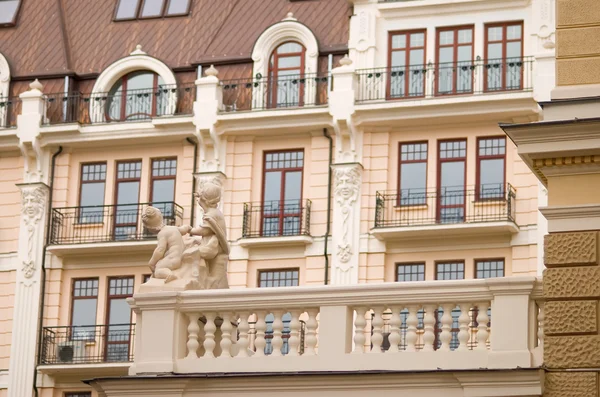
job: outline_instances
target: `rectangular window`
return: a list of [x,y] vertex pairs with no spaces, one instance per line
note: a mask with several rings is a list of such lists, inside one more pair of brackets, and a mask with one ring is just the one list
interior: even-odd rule
[[107,325],[105,347],[106,362],[118,362],[129,361],[130,356],[131,324],[131,309],[126,299],[132,296],[134,291],[134,277],[116,277],[108,279],[107,314]]
[[523,67],[523,22],[513,22],[511,23],[491,24],[485,25],[485,74],[484,78],[486,91],[519,90],[522,88]]
[[276,287],[299,286],[299,269],[295,268],[289,269],[273,270],[263,271],[259,271],[258,286],[262,288],[267,287]]
[[453,261],[451,262],[440,262],[436,263],[436,280],[457,280],[464,279],[464,261]]
[[116,198],[115,202],[116,206],[114,224],[114,240],[120,240],[133,239],[137,237],[139,204],[139,195],[142,161],[126,161],[117,163],[116,187],[115,190]]
[[100,206],[104,206],[104,200],[106,176],[106,163],[94,163],[92,164],[82,164],[81,167],[80,193],[79,206],[84,208],[79,208],[79,223],[83,224],[92,223],[102,223],[105,209]]
[[489,278],[500,277],[504,277],[504,259],[485,259],[481,260],[475,260],[476,270],[476,278],[480,279]]
[[304,155],[302,150],[280,152],[267,152],[264,159],[263,194],[261,236],[286,236],[297,235],[301,234],[302,212],[302,186]]
[[419,281],[425,281],[425,263],[417,263],[415,264],[397,264],[397,275],[396,279],[398,282]]
[[72,310],[71,314],[72,340],[93,340],[95,335],[96,321],[96,315],[98,296],[98,284],[99,282],[97,278],[92,278],[88,279],[74,279],[72,287]]
[[161,210],[166,224],[174,224],[175,210],[174,205],[175,187],[177,168],[177,158],[168,158],[166,159],[152,159],[151,186],[150,201],[152,205]]
[[91,392],[69,392],[64,394],[64,397],[91,397]]
[[457,27],[438,29],[437,34],[437,42],[438,48],[437,61],[438,63],[436,77],[437,94],[443,95],[448,94],[455,94],[468,93],[472,92],[473,86],[473,75],[474,71],[473,62],[473,26],[468,27]]
[[425,88],[425,75],[426,71],[425,60],[425,46],[426,30],[420,30],[418,31],[390,32],[389,37],[389,75],[387,93],[387,97],[391,99],[395,98],[416,97],[423,96]]
[[503,199],[505,192],[505,168],[506,146],[506,137],[495,137],[491,138],[478,138],[478,147],[477,158],[478,162],[477,175],[477,198],[482,200],[489,199]]
[[11,26],[16,23],[16,19],[20,4],[21,0],[0,0],[0,26]]
[[438,194],[437,217],[438,223],[457,223],[464,222],[465,218],[465,211],[466,155],[466,140],[462,139],[461,140],[439,141],[438,188]]
[[174,16],[189,15],[190,0],[119,0],[117,6],[115,16],[115,20],[124,20],[140,18],[152,18],[170,16]]
[[417,143],[400,143],[399,176],[399,196],[400,200],[399,205],[421,205],[426,204],[427,165],[427,160],[428,142],[419,142]]

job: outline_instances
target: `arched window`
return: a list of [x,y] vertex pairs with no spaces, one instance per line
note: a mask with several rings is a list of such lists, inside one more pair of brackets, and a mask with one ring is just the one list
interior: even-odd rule
[[278,46],[271,55],[269,65],[269,79],[270,85],[268,91],[268,103],[270,108],[281,107],[285,107],[302,106],[304,93],[305,47],[296,42],[287,42]]
[[105,116],[107,121],[120,121],[143,120],[156,116],[167,114],[170,101],[169,98],[169,90],[167,89],[161,76],[153,72],[147,71],[136,71],[128,74],[119,79],[113,86],[109,93],[106,107]]

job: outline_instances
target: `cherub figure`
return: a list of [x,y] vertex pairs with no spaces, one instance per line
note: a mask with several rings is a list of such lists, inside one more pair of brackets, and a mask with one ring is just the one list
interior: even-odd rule
[[229,248],[227,241],[225,220],[223,214],[217,207],[221,197],[221,187],[211,182],[203,184],[195,196],[204,213],[202,226],[194,228],[190,231],[190,235],[202,236],[202,240],[198,249],[201,257],[205,260],[208,270],[208,280],[206,280],[206,289],[212,289],[229,288],[227,280],[226,267],[228,262]]
[[175,226],[169,226],[164,224],[162,214],[160,210],[154,207],[147,206],[142,215],[142,221],[147,230],[152,233],[158,233],[157,238],[158,243],[149,262],[153,277],[159,279],[165,279],[165,284],[178,278],[171,272],[181,267],[182,255],[185,248],[183,236],[190,232],[192,228],[188,225],[179,227]]

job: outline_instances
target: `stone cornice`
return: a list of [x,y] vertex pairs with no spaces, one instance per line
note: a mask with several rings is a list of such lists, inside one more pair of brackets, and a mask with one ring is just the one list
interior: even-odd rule
[[584,230],[598,230],[600,226],[600,205],[578,205],[576,206],[565,206],[543,207],[539,208],[540,211],[548,221],[548,232],[554,232],[581,231]]

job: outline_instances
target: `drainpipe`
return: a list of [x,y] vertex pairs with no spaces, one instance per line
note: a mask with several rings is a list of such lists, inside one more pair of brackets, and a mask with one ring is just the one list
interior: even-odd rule
[[328,239],[330,234],[331,208],[331,204],[332,196],[331,198],[332,178],[332,163],[333,143],[333,139],[329,134],[327,128],[323,128],[323,134],[329,141],[329,153],[328,176],[327,203],[327,212],[326,233],[324,237],[324,251],[323,255],[325,260],[324,279],[324,285],[328,285],[329,281],[329,267],[328,244]]
[[194,194],[196,191],[196,179],[195,175],[197,172],[197,159],[198,147],[198,143],[188,137],[186,139],[190,144],[194,145],[194,153],[193,174],[192,189],[191,202],[191,206],[190,225],[194,228],[195,214],[195,199]]
[[[46,274],[46,270],[45,266],[47,246],[49,245],[51,228],[52,223],[51,221],[53,197],[53,187],[55,171],[55,166],[56,158],[63,152],[63,147],[59,146],[58,150],[52,155],[49,185],[49,190],[48,207],[47,220],[46,237],[43,252],[41,266],[41,280],[40,311],[38,322],[38,330],[39,334],[38,339],[37,360],[40,361],[43,339],[43,320],[45,300]],[[37,385],[37,365],[34,366],[33,389],[35,397],[39,396]]]

